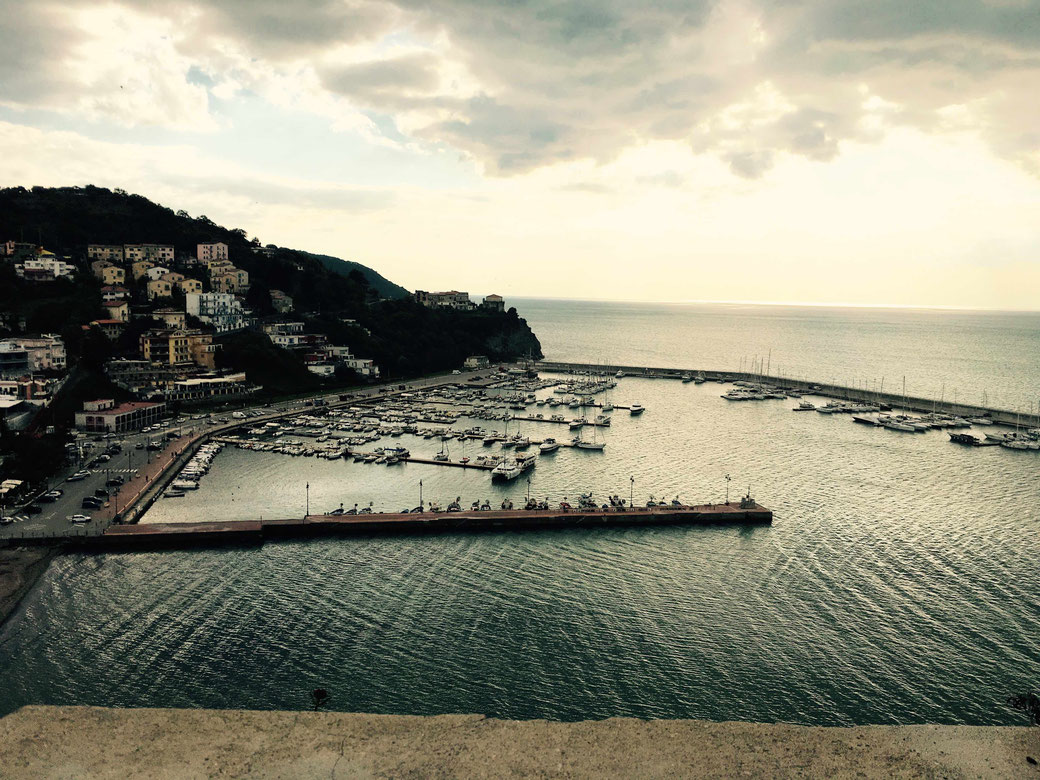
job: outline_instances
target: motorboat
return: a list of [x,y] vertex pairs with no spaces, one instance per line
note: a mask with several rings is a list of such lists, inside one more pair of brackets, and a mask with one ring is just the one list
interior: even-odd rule
[[560,445],[554,438],[546,438],[539,446],[539,451],[543,454],[554,452],[558,450]]
[[630,406],[630,415],[638,415],[644,413],[645,409],[642,405],[637,403]]

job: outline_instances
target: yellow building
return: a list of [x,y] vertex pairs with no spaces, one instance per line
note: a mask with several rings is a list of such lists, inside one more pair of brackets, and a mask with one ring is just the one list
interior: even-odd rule
[[186,323],[186,312],[172,308],[163,308],[153,311],[152,318],[162,320],[167,329],[179,330],[184,328]]
[[153,262],[148,260],[140,260],[132,264],[132,274],[134,279],[138,280],[147,274],[147,271],[157,265]]
[[203,287],[201,281],[190,278],[186,278],[177,283],[178,288],[182,293],[186,295],[189,293],[202,293]]
[[188,334],[182,330],[164,330],[162,331],[150,331],[141,335],[140,340],[140,346],[143,357],[150,362],[168,365],[191,362],[192,358],[189,346]]
[[106,260],[98,260],[91,264],[93,274],[106,285],[119,285],[125,283],[125,273],[123,269]]
[[157,298],[168,297],[172,296],[173,288],[173,284],[169,281],[165,279],[158,279],[147,282],[147,295],[149,300],[153,300]]

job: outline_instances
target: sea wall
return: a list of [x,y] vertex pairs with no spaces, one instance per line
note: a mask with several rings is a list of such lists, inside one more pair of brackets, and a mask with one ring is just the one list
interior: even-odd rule
[[1040,729],[1025,727],[917,726],[812,727],[778,724],[620,719],[568,723],[496,720],[477,715],[405,716],[335,713],[141,709],[28,706],[0,720],[0,774],[8,778],[65,777],[84,778],[253,776],[276,777],[725,777],[1040,777],[1035,761],[1040,759]]
[[872,389],[856,388],[835,384],[737,371],[712,370],[693,368],[673,368],[541,361],[536,364],[539,371],[556,372],[605,372],[611,374],[621,371],[633,377],[654,374],[661,378],[679,379],[683,373],[702,374],[709,380],[720,379],[727,381],[750,381],[801,388],[813,387],[820,389],[812,391],[817,395],[858,402],[882,402],[897,408],[924,413],[936,411],[962,416],[988,416],[998,423],[1031,427],[1040,426],[1040,414],[1027,414],[1014,411],[914,396],[905,396],[900,392],[880,392]]

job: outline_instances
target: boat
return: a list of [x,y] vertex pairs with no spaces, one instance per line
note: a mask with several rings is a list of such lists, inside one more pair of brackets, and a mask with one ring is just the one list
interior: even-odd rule
[[792,410],[795,411],[812,411],[816,409],[814,404],[810,402],[803,402],[798,403],[800,404]]
[[623,371],[622,370],[618,370],[615,375],[616,378],[623,378],[625,375]]
[[580,436],[574,438],[572,441],[572,446],[578,449],[601,451],[605,448],[605,443],[601,442],[588,441],[584,440]]
[[189,480],[176,480],[171,483],[171,488],[178,491],[189,490],[195,490],[199,488],[198,482]]
[[498,481],[508,481],[516,478],[522,473],[522,469],[516,458],[507,458],[492,469],[492,479]]
[[951,442],[972,446],[980,446],[981,442],[977,437],[970,434],[958,433],[950,433],[949,435]]
[[872,426],[876,426],[880,425],[877,419],[858,415],[853,415],[854,422],[868,425]]
[[517,464],[522,472],[529,470],[535,466],[537,458],[534,454],[523,454],[516,457]]
[[630,415],[637,415],[642,414],[645,410],[642,405],[637,403],[630,406]]
[[693,376],[688,373],[683,373],[681,376],[681,381],[684,383],[688,383],[693,381]]
[[539,451],[543,454],[554,452],[558,450],[560,445],[554,438],[546,438],[539,446]]

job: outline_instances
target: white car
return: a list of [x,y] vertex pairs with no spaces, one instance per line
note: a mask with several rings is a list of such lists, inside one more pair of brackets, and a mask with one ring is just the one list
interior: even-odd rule
[[87,515],[81,514],[75,514],[70,517],[70,522],[75,523],[73,524],[87,523],[91,521],[91,517]]

